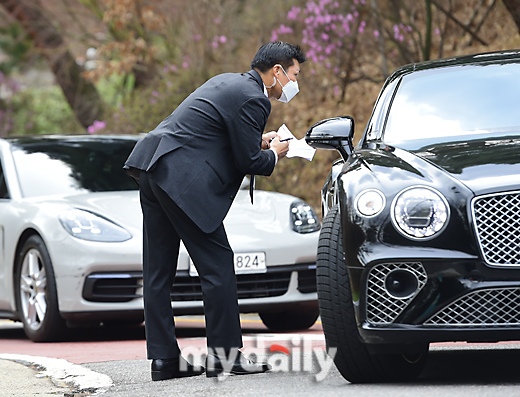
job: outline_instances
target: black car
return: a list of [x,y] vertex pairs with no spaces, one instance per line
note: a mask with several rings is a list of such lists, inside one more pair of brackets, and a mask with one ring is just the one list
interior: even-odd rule
[[337,348],[334,359],[339,371],[350,382],[402,381],[416,378],[424,367],[430,343],[446,341],[490,342],[520,340],[520,51],[504,51],[418,63],[399,68],[385,82],[361,140],[353,147],[354,120],[347,116],[324,120],[311,127],[306,136],[307,143],[317,148],[338,150],[342,157],[333,164],[322,191],[324,220],[319,242],[317,275],[320,312],[328,348]]

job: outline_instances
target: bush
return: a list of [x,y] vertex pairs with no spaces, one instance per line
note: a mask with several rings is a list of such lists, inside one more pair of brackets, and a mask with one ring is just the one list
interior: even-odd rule
[[51,86],[42,88],[31,88],[18,92],[10,98],[8,105],[11,111],[12,118],[11,129],[4,131],[4,135],[17,135],[68,134],[84,133],[83,127],[77,122],[69,105],[63,95],[61,88],[57,86]]

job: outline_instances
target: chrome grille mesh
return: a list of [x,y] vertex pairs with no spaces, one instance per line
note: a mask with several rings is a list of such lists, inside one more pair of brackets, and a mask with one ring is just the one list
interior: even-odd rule
[[520,325],[520,289],[515,287],[513,288],[487,289],[475,291],[463,296],[446,307],[426,321],[424,325],[430,325],[468,327],[491,326],[516,326]]
[[495,265],[520,265],[520,192],[512,192],[504,194],[493,195],[476,198],[473,204],[474,221],[477,232],[477,236],[485,261],[490,264]]
[[[367,283],[367,321],[372,324],[388,324],[393,322],[403,311],[424,286],[427,280],[427,275],[421,263],[418,262],[414,263],[387,263],[374,266],[369,273]],[[395,270],[406,270],[416,274],[418,281],[418,288],[415,294],[405,299],[401,299],[394,297],[387,292],[385,286],[385,280],[388,274]]]

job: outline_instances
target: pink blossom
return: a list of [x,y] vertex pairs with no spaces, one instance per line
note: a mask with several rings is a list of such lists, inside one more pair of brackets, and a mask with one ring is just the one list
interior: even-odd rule
[[281,34],[285,34],[292,33],[293,31],[293,29],[291,27],[285,26],[283,23],[278,30],[279,33]]
[[189,67],[189,63],[187,62],[183,62],[182,66],[185,70],[186,69]]
[[292,7],[290,11],[288,13],[287,18],[290,20],[296,20],[301,10],[301,8],[297,7]]
[[219,39],[220,43],[226,43],[227,41],[227,37],[223,35],[221,35]]
[[375,37],[379,37],[380,35],[379,31],[377,29],[375,32],[374,30],[374,35]]
[[106,122],[102,121],[95,120],[92,125],[87,128],[87,130],[89,134],[94,134],[98,131],[104,129],[106,126]]

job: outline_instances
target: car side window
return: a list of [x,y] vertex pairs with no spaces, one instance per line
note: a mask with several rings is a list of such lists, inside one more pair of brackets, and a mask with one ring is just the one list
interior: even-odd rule
[[3,169],[1,162],[0,163],[0,199],[9,199],[10,197],[10,195],[7,186]]

